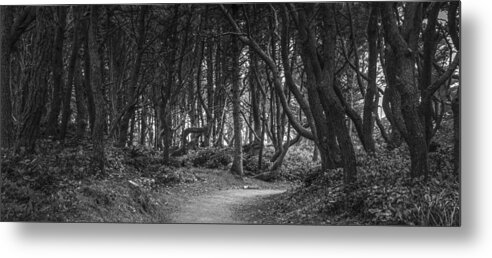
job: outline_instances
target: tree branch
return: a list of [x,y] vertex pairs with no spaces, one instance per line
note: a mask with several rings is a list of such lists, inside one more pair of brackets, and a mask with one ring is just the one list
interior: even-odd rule
[[[283,93],[278,70],[275,63],[269,55],[265,53],[257,43],[250,37],[238,35],[238,38],[244,43],[251,47],[263,60],[269,67],[273,74],[274,78],[274,88],[279,98],[284,111],[286,114],[291,124],[297,132],[306,138],[314,140],[314,136],[312,132],[304,128],[296,118],[293,114],[289,107],[285,96]],[[222,4],[218,5],[224,14],[233,28],[235,29],[237,33],[241,33],[240,28],[232,17]]]
[[449,65],[448,70],[444,73],[430,85],[429,86],[424,92],[424,96],[429,96],[433,94],[447,79],[452,76],[456,68],[460,62],[460,53],[458,52],[455,57],[452,63]]

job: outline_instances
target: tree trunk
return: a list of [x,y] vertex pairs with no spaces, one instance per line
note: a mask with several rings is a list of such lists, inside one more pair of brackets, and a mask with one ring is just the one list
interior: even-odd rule
[[[404,123],[403,118],[401,114],[401,99],[400,95],[395,88],[394,90],[396,77],[394,77],[395,73],[389,72],[386,77],[387,87],[384,93],[383,98],[383,109],[385,113],[387,118],[391,125],[391,131],[390,142],[388,145],[389,150],[400,147],[402,142],[401,135],[406,133],[406,127]],[[389,52],[386,56],[386,64],[392,64],[390,55]],[[388,66],[387,70],[393,69]]]
[[127,145],[131,147],[132,146],[133,146],[135,132],[136,122],[136,118],[135,114],[131,117],[130,122],[129,135]]
[[72,88],[74,83],[79,84],[75,88],[77,103],[77,117],[78,131],[77,135],[81,136],[82,132],[82,120],[85,119],[85,112],[82,111],[81,101],[82,99],[81,89],[76,88],[80,88],[80,83],[74,77],[77,72],[77,78],[80,78],[76,69],[81,65],[78,59],[78,53],[81,43],[79,38],[80,28],[79,21],[81,12],[80,7],[72,7],[74,15],[74,27],[72,47],[71,54],[68,67],[68,73],[66,87],[64,91],[63,104],[62,121],[60,131],[60,138],[64,139],[66,134],[68,123],[70,118],[71,110],[71,105]]
[[49,63],[53,41],[53,39],[47,27],[48,20],[46,18],[48,9],[43,7],[36,7],[36,19],[34,48],[33,61],[35,68],[31,70],[29,85],[29,89],[26,101],[26,105],[23,110],[22,121],[21,127],[19,132],[20,146],[24,146],[28,152],[34,152],[35,146],[35,142],[39,136],[40,132],[41,119],[45,112],[45,104],[46,104],[49,70]]
[[[65,6],[59,6],[55,8],[55,21],[57,24],[55,32],[55,36],[53,49],[52,64],[51,64],[53,76],[53,87],[51,107],[50,112],[48,116],[47,134],[53,136],[57,136],[58,126],[58,120],[61,108],[63,87],[64,83],[63,76],[63,54],[64,36],[66,21],[67,11]],[[65,93],[71,95],[71,91],[69,93]]]
[[[234,146],[233,163],[231,167],[231,173],[238,176],[243,177],[243,169],[241,132],[242,126],[241,127],[240,103],[240,73],[239,66],[240,50],[239,41],[236,35],[233,35],[231,40],[232,46],[232,98],[233,112],[234,142]],[[233,5],[232,8],[233,13],[233,17],[237,15],[237,6]]]
[[169,57],[169,67],[170,67],[167,71],[167,76],[165,85],[165,89],[161,89],[161,97],[159,107],[160,114],[159,114],[161,130],[160,129],[161,140],[163,143],[163,162],[166,166],[170,161],[170,149],[172,142],[172,105],[174,96],[173,92],[176,83],[174,78],[175,78],[176,63],[177,49],[178,42],[177,35],[178,24],[179,14],[179,9],[177,4],[174,9],[174,13],[173,22],[171,30],[171,37],[170,42],[172,51]]
[[94,126],[92,131],[93,157],[94,167],[93,174],[99,173],[105,173],[104,163],[105,159],[104,152],[104,122],[105,118],[104,97],[103,85],[102,84],[103,80],[101,72],[102,65],[101,52],[101,47],[98,41],[98,34],[99,6],[93,5],[91,9],[88,41],[90,60],[90,70],[91,86],[94,97],[95,110]]
[[140,145],[144,146],[146,145],[147,125],[147,109],[146,107],[142,107],[142,110],[140,119],[141,123],[140,132]]
[[[428,24],[426,25],[426,29],[423,34],[423,41],[424,39],[423,48],[423,63],[421,79],[420,84],[420,90],[425,91],[432,83],[432,75],[435,51],[436,47],[436,28],[437,20],[439,12],[439,3],[432,3],[432,7],[428,19]],[[422,109],[424,125],[425,129],[425,134],[427,146],[429,146],[431,139],[433,135],[433,121],[432,94],[422,94],[422,101],[421,105]]]
[[[460,116],[461,86],[459,86],[456,97],[452,103],[453,118],[454,132],[454,140],[453,138],[454,146],[454,171],[456,175],[460,174],[461,157],[460,152],[461,151],[460,144],[460,136],[461,132],[460,127]],[[458,7],[460,7],[460,2],[451,2],[450,7],[448,11],[448,25],[451,37],[454,45],[457,50],[460,50],[460,46],[459,33],[456,22],[458,21],[457,16]]]
[[368,79],[369,79],[364,100],[363,127],[363,144],[367,153],[375,153],[375,145],[373,137],[374,121],[373,115],[377,109],[378,104],[376,101],[377,87],[376,83],[377,71],[377,60],[378,56],[377,45],[377,34],[378,26],[377,22],[378,14],[377,15],[378,8],[372,8],[367,29],[369,52]]
[[137,103],[139,93],[137,89],[142,63],[142,59],[144,52],[144,46],[146,35],[146,30],[145,19],[148,8],[148,6],[141,5],[138,17],[138,35],[136,44],[136,54],[135,61],[132,72],[131,71],[130,83],[127,90],[127,107],[126,111],[123,115],[120,122],[120,128],[118,140],[118,146],[125,146],[127,141],[128,133],[128,128],[130,120],[133,118],[135,111],[135,106]]
[[[274,89],[279,98],[280,102],[284,111],[288,118],[290,123],[296,131],[302,135],[302,136],[312,140],[314,140],[314,135],[311,131],[304,128],[287,105],[287,101],[284,93],[282,89],[282,81],[276,64],[273,58],[263,50],[261,48],[256,41],[251,38],[243,36],[238,36],[241,41],[251,47],[266,64],[270,69],[272,73],[272,77]],[[235,31],[242,34],[242,33],[239,27],[232,16],[228,12],[223,5],[219,5],[222,11],[233,27]]]
[[163,126],[164,128],[162,136],[163,136],[163,163],[167,165],[170,161],[170,150],[172,142],[172,133],[171,128],[172,118],[170,112],[165,112],[166,110],[164,109],[164,115]]
[[0,52],[1,56],[0,63],[0,68],[1,106],[0,129],[1,127],[0,144],[0,148],[9,148],[13,146],[15,141],[14,125],[12,118],[12,108],[10,82],[10,62],[11,58],[10,37],[11,27],[13,23],[13,16],[12,7],[8,6],[0,6],[0,34],[1,46]]
[[214,77],[213,79],[214,71],[214,62],[213,58],[214,52],[214,43],[210,38],[207,43],[207,58],[206,62],[207,66],[207,84],[206,88],[207,98],[207,107],[208,111],[206,115],[207,125],[209,125],[209,130],[205,136],[205,147],[209,146],[213,140],[213,131],[215,121],[214,117],[215,111],[214,104],[215,106],[214,99]]
[[[262,168],[263,158],[264,145],[265,135],[265,130],[266,120],[267,119],[262,119],[262,123],[260,141],[260,147],[258,155],[258,169],[260,172]],[[264,100],[261,102],[263,103],[262,112],[262,116],[263,118],[265,117],[265,113]]]
[[324,110],[320,93],[318,84],[320,80],[321,70],[316,49],[316,43],[313,39],[314,35],[306,17],[305,10],[301,10],[299,14],[299,45],[303,46],[301,54],[305,69],[307,78],[307,87],[309,104],[313,115],[316,128],[316,144],[320,153],[322,169],[323,170],[336,167],[337,159],[337,151],[338,147],[336,143],[335,134],[333,123],[328,122],[330,118]]
[[[320,61],[317,51],[317,41],[313,31],[312,24],[308,23],[309,18],[315,11],[307,7],[299,13],[299,17],[300,35],[304,44],[303,53],[305,66],[310,68],[312,84],[314,84],[326,117],[325,123],[332,126],[332,132],[336,137],[339,144],[344,170],[344,183],[349,184],[355,181],[357,172],[356,167],[355,153],[353,147],[345,122],[345,115],[344,109],[335,91],[334,85],[335,61],[336,34],[333,11],[330,7],[323,6],[323,19],[325,26],[322,36],[323,46],[323,59]],[[324,154],[320,148],[321,155]],[[315,113],[312,114],[316,117]]]
[[460,166],[461,162],[460,151],[460,132],[461,134],[460,127],[460,88],[458,88],[458,91],[456,97],[453,101],[452,103],[453,119],[453,126],[454,132],[453,136],[454,150],[454,171],[455,175],[459,175],[460,173]]
[[391,3],[384,3],[381,12],[385,34],[385,39],[391,47],[389,58],[393,60],[394,68],[386,70],[389,78],[391,72],[394,72],[395,85],[393,87],[400,93],[401,99],[401,109],[407,132],[403,135],[409,147],[411,162],[410,177],[428,176],[428,156],[425,132],[425,127],[419,116],[420,96],[415,80],[415,58],[413,53],[416,46],[416,31],[411,29],[415,25],[413,20],[418,21],[417,13],[421,3],[409,3],[405,9],[405,18],[409,19],[402,30],[404,35],[400,33],[394,11]]
[[[84,103],[83,84],[81,80],[82,75],[80,71],[74,73],[74,78],[73,82],[75,89],[76,108],[77,112],[76,120],[77,128],[76,135],[78,139],[82,139],[84,137],[87,125],[87,111]],[[80,58],[77,58],[75,66],[77,71],[80,69]],[[64,107],[65,113],[69,108]],[[70,83],[70,78],[69,81]]]
[[[347,184],[353,183],[356,179],[357,174],[355,153],[345,120],[344,110],[335,93],[333,83],[334,69],[334,58],[325,59],[325,67],[331,67],[331,72],[329,68],[324,70],[324,77],[318,87],[320,87],[318,90],[322,101],[322,105],[328,119],[328,123],[333,123],[333,126],[340,148],[344,171],[344,183]],[[333,45],[334,46],[335,42],[330,40]],[[332,49],[334,54],[334,47]],[[331,59],[332,63],[329,63]]]
[[[254,133],[252,134],[259,136],[261,133],[261,127],[260,110],[259,106],[261,97],[259,88],[262,85],[257,85],[256,79],[257,61],[256,54],[251,50],[249,53],[250,62],[249,73],[249,81],[251,100],[251,111],[250,116],[252,117],[253,129]],[[254,141],[258,143],[260,139],[257,139],[255,136]]]
[[91,133],[92,134],[94,130],[94,126],[96,114],[96,110],[94,96],[93,89],[91,85],[91,64],[90,51],[89,36],[90,32],[89,30],[90,26],[89,21],[86,21],[84,25],[86,27],[84,35],[85,35],[84,46],[84,83],[87,100],[87,104],[88,110]]

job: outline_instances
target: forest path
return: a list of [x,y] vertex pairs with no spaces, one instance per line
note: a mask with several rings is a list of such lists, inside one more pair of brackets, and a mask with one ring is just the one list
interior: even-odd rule
[[223,190],[195,197],[182,204],[175,213],[172,214],[171,219],[173,223],[216,223],[237,224],[246,223],[235,216],[234,211],[242,205],[259,200],[264,197],[284,192],[286,190],[260,189],[232,189],[230,190]]

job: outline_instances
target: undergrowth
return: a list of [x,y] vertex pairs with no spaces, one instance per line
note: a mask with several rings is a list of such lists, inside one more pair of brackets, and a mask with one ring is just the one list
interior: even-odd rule
[[[390,151],[380,149],[376,156],[363,155],[358,157],[358,180],[352,185],[346,187],[343,183],[343,169],[336,169],[323,171],[319,168],[308,171],[304,176],[304,182],[302,186],[274,198],[260,207],[254,207],[255,213],[253,220],[261,223],[272,224],[320,224],[343,225],[401,225],[424,226],[460,226],[460,191],[459,176],[452,174],[452,163],[446,162],[426,180],[422,178],[412,179],[408,178],[409,166],[408,155],[404,147]],[[444,161],[451,158],[448,151],[436,152]],[[438,159],[432,159],[430,163],[435,168]]]
[[36,154],[22,155],[9,151],[2,152],[2,158],[1,221],[39,221],[62,222],[138,222],[156,223],[166,221],[166,216],[160,208],[163,204],[159,197],[160,193],[164,186],[170,186],[182,183],[191,183],[200,180],[183,168],[163,166],[159,153],[145,148],[129,148],[123,149],[106,146],[105,151],[105,173],[94,174],[90,171],[91,165],[91,144],[82,144],[75,147],[63,146],[57,141],[45,140],[39,144],[39,149]]
[[[107,145],[105,149],[105,173],[92,173],[91,144],[87,141],[64,145],[56,141],[45,139],[38,142],[38,148],[35,154],[21,154],[4,150],[1,154],[2,183],[1,194],[1,221],[101,222],[145,222],[150,223],[167,222],[167,214],[163,214],[165,202],[160,196],[166,187],[194,183],[202,180],[193,167],[197,167],[198,171],[227,171],[232,161],[230,148],[206,148],[190,151],[187,155],[172,159],[169,165],[163,165],[161,152],[142,147],[118,148]],[[447,119],[434,138],[436,148],[429,155],[430,178],[409,179],[409,155],[405,145],[390,151],[381,143],[377,143],[377,152],[373,155],[366,155],[361,148],[356,148],[358,177],[354,185],[343,185],[343,169],[321,170],[318,161],[313,161],[313,146],[311,142],[302,141],[291,147],[279,171],[280,179],[292,182],[298,187],[274,198],[260,207],[254,209],[254,221],[270,224],[392,225],[439,226],[460,226],[460,176],[454,174],[450,123]],[[258,166],[258,153],[244,153],[245,174],[253,176],[268,170],[274,150],[270,145],[264,147],[261,170]]]

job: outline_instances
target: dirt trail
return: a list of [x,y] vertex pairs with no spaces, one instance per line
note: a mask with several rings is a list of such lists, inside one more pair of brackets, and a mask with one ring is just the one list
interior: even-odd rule
[[224,190],[196,197],[189,200],[180,207],[171,217],[173,223],[221,223],[234,224],[247,223],[238,219],[234,214],[234,210],[241,205],[257,200],[262,197],[270,195],[277,194],[284,192],[286,190],[277,190],[267,189],[263,190],[241,189],[235,189],[231,190]]

